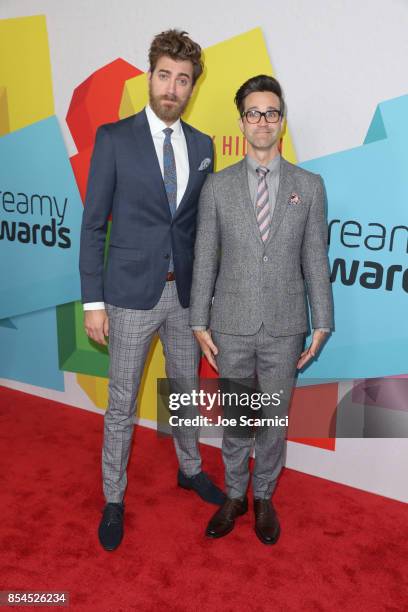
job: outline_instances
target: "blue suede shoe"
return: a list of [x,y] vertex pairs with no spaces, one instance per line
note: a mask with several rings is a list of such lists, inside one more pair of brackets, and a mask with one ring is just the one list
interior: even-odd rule
[[179,469],[178,474],[178,485],[185,489],[194,491],[205,501],[217,505],[222,505],[225,501],[227,499],[225,494],[212,482],[206,473],[201,472],[192,477],[186,477]]
[[99,526],[98,532],[99,540],[103,548],[108,551],[113,551],[119,546],[122,540],[123,534],[124,502],[120,503],[107,503],[104,508],[102,519]]

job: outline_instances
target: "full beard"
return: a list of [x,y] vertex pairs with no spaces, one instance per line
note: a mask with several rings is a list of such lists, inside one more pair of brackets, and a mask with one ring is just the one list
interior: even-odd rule
[[[165,122],[175,122],[183,113],[188,103],[188,99],[183,102],[175,96],[155,96],[150,89],[149,92],[149,102],[152,109],[159,118]],[[174,105],[168,106],[163,103],[167,100],[177,103]]]

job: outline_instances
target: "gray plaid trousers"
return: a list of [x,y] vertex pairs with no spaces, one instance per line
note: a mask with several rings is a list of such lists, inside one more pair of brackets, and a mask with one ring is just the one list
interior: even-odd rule
[[[106,303],[106,308],[109,320],[109,347],[110,359],[109,382],[109,403],[104,419],[104,437],[102,453],[103,490],[107,502],[122,502],[127,484],[127,467],[134,426],[135,405],[146,360],[152,340],[157,332],[162,343],[165,359],[166,377],[178,379],[187,377],[191,380],[197,379],[200,353],[198,345],[188,323],[188,308],[182,308],[178,299],[175,281],[166,284],[159,302],[150,310],[138,310],[121,308]],[[174,427],[173,437],[180,468],[186,476],[193,476],[201,471],[201,460],[198,445],[199,427]]]

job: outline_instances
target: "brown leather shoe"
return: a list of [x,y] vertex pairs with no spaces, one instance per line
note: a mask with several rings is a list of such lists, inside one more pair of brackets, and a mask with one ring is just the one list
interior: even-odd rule
[[275,510],[270,500],[268,499],[254,499],[255,523],[255,533],[262,543],[269,545],[274,544],[278,541],[280,534],[280,524]]
[[228,498],[215,514],[213,516],[209,522],[205,533],[208,537],[215,538],[223,537],[233,530],[236,518],[246,513],[248,509],[248,501],[246,497],[244,499],[238,498]]

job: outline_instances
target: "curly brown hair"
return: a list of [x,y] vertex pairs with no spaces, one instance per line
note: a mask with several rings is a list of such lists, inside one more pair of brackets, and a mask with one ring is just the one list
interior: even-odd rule
[[175,29],[170,29],[155,36],[151,44],[149,51],[150,72],[154,72],[158,59],[163,56],[169,56],[171,59],[181,61],[188,60],[192,62],[193,66],[193,85],[203,72],[203,62],[201,58],[201,47],[189,37],[187,32]]

